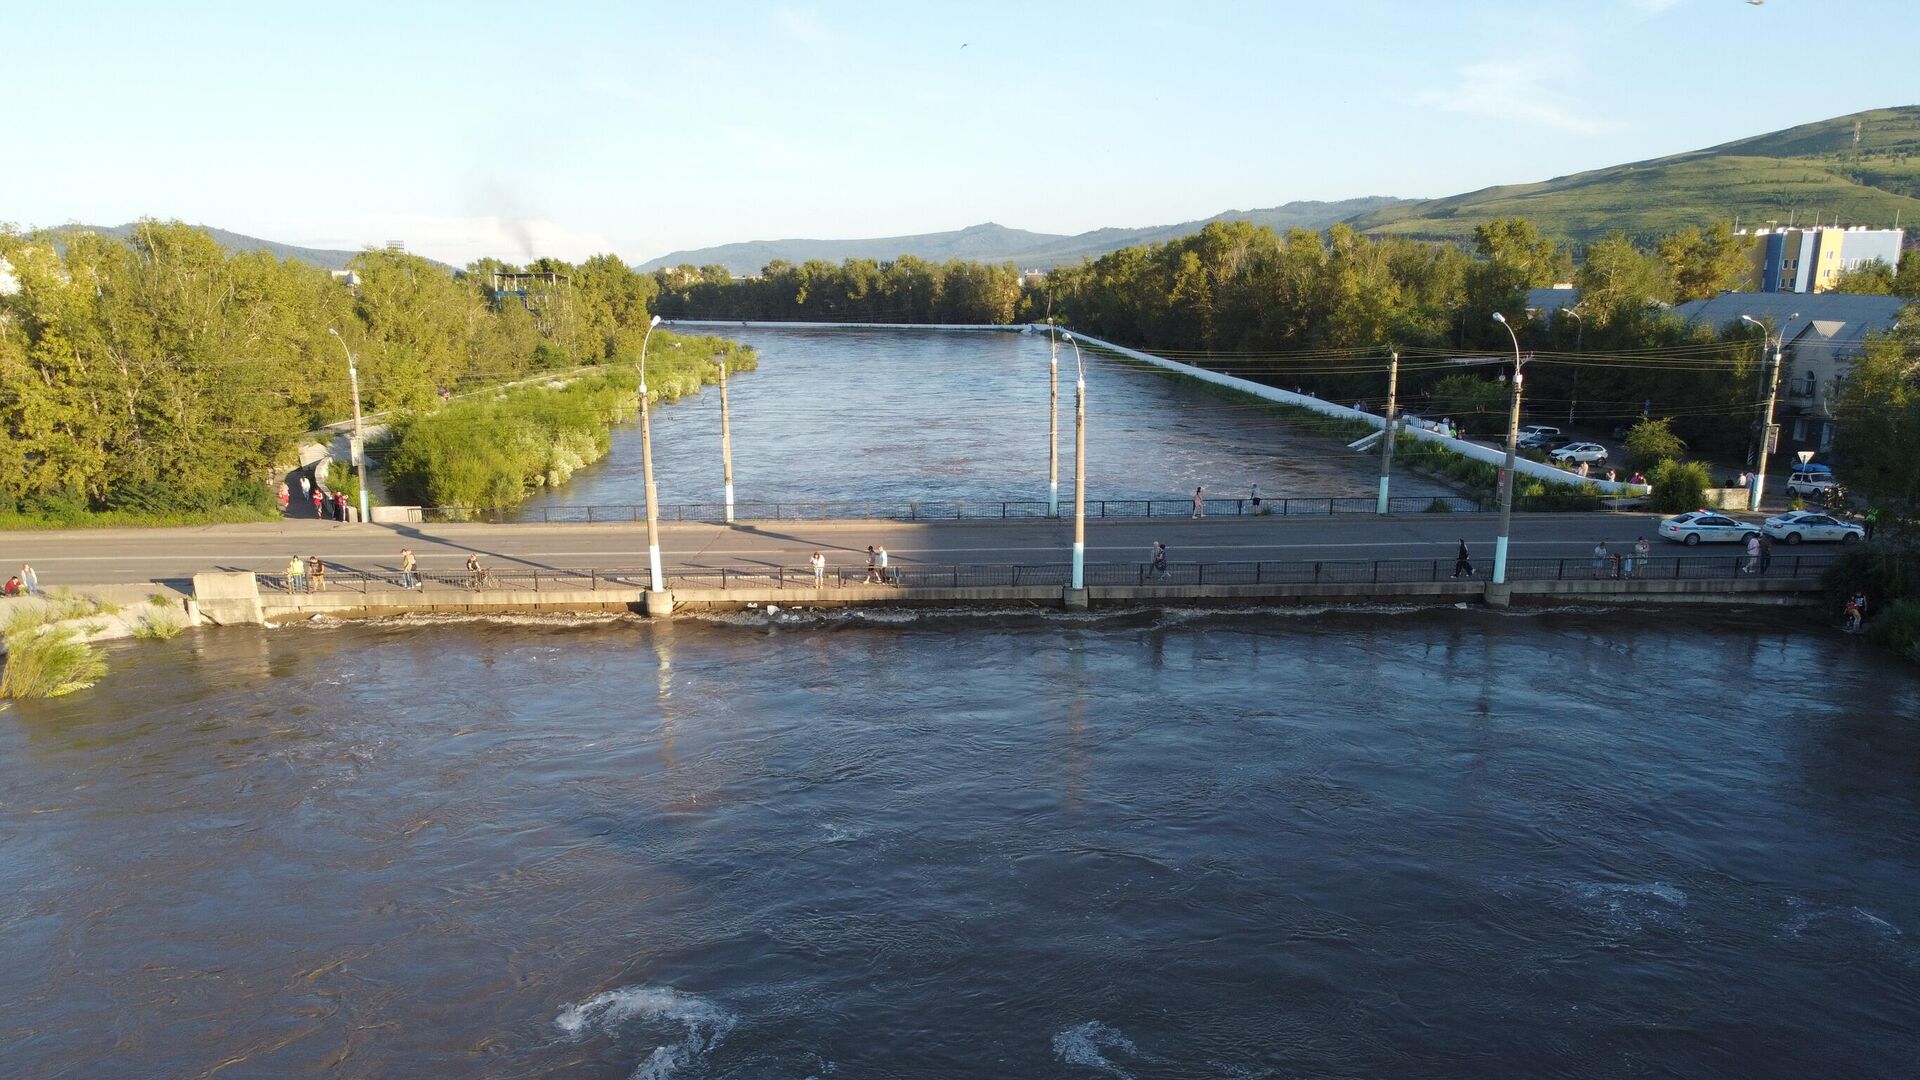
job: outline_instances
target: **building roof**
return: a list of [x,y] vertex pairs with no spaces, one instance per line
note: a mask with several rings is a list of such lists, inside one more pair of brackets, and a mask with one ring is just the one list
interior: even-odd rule
[[1562,308],[1574,306],[1578,301],[1578,290],[1571,287],[1555,286],[1528,289],[1526,305],[1530,313],[1543,317],[1552,317]]
[[1673,313],[1690,324],[1702,324],[1717,328],[1739,320],[1742,314],[1778,328],[1789,348],[1827,348],[1836,358],[1858,354],[1867,335],[1895,328],[1900,312],[1910,302],[1902,297],[1834,293],[1728,292],[1706,300],[1691,301],[1674,306]]

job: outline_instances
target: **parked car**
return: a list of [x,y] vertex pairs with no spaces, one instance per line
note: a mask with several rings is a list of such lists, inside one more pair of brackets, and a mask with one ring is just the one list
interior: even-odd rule
[[1704,542],[1744,542],[1748,537],[1760,535],[1764,528],[1701,509],[1662,520],[1657,530],[1658,534],[1668,540],[1694,546]]
[[1603,464],[1607,461],[1608,453],[1604,446],[1594,443],[1580,442],[1567,445],[1552,452],[1550,456],[1555,462],[1569,464],[1576,463]]
[[1534,436],[1549,436],[1561,434],[1561,429],[1551,426],[1534,424],[1524,426],[1519,429],[1519,434],[1522,439]]
[[1791,473],[1786,485],[1787,494],[1792,497],[1811,497],[1826,498],[1838,488],[1831,470],[1797,470]]
[[1865,531],[1861,525],[1843,521],[1828,514],[1814,511],[1797,511],[1771,517],[1762,525],[1766,534],[1791,544],[1797,544],[1803,541],[1832,541],[1847,543],[1864,539]]

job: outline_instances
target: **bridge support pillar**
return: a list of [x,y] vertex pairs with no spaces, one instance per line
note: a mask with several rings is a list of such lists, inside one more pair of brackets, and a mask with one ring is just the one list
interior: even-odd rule
[[650,618],[664,618],[670,616],[674,609],[674,602],[673,593],[666,591],[649,591],[643,593],[643,609],[646,616]]
[[1086,611],[1089,606],[1089,599],[1088,590],[1084,588],[1079,589],[1067,588],[1063,590],[1063,605],[1067,611]]
[[1506,608],[1510,606],[1512,590],[1509,583],[1490,583],[1485,586],[1484,601],[1488,607]]

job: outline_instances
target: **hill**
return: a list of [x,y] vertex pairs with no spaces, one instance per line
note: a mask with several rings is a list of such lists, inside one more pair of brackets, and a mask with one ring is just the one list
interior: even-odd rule
[[1454,241],[1469,241],[1475,226],[1498,217],[1526,216],[1550,235],[1585,243],[1617,228],[1644,239],[1686,226],[1736,219],[1745,225],[1839,219],[1845,224],[1892,225],[1896,220],[1920,226],[1920,105],[1851,114],[1694,151],[1569,175],[1536,183],[1493,187],[1446,198],[1398,204],[1356,215],[1348,222],[1365,233]]
[[1283,230],[1294,227],[1323,229],[1347,217],[1404,202],[1382,196],[1330,202],[1298,201],[1271,208],[1227,211],[1204,220],[1132,229],[1105,228],[1074,235],[1039,233],[986,223],[948,232],[864,239],[790,239],[744,242],[670,253],[639,266],[642,271],[682,265],[723,265],[736,276],[753,275],[777,258],[796,263],[817,259],[837,263],[853,257],[887,261],[907,254],[932,261],[963,259],[987,262],[1014,262],[1025,268],[1046,268],[1134,245],[1155,243],[1196,232],[1211,221],[1245,220]]
[[[259,238],[203,225],[199,227],[230,253],[264,251],[279,259],[290,259],[328,270],[344,270],[351,260],[362,252],[353,251],[307,248]],[[81,231],[91,232],[125,241],[131,238],[137,226],[134,222],[115,226],[70,225],[51,228],[42,231],[57,238],[60,234]],[[451,271],[456,269],[434,260],[428,260]]]

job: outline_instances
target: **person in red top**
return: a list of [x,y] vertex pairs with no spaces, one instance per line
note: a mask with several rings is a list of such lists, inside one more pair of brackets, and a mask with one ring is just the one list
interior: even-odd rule
[[336,519],[343,522],[348,521],[348,499],[344,490],[335,492],[334,499]]

